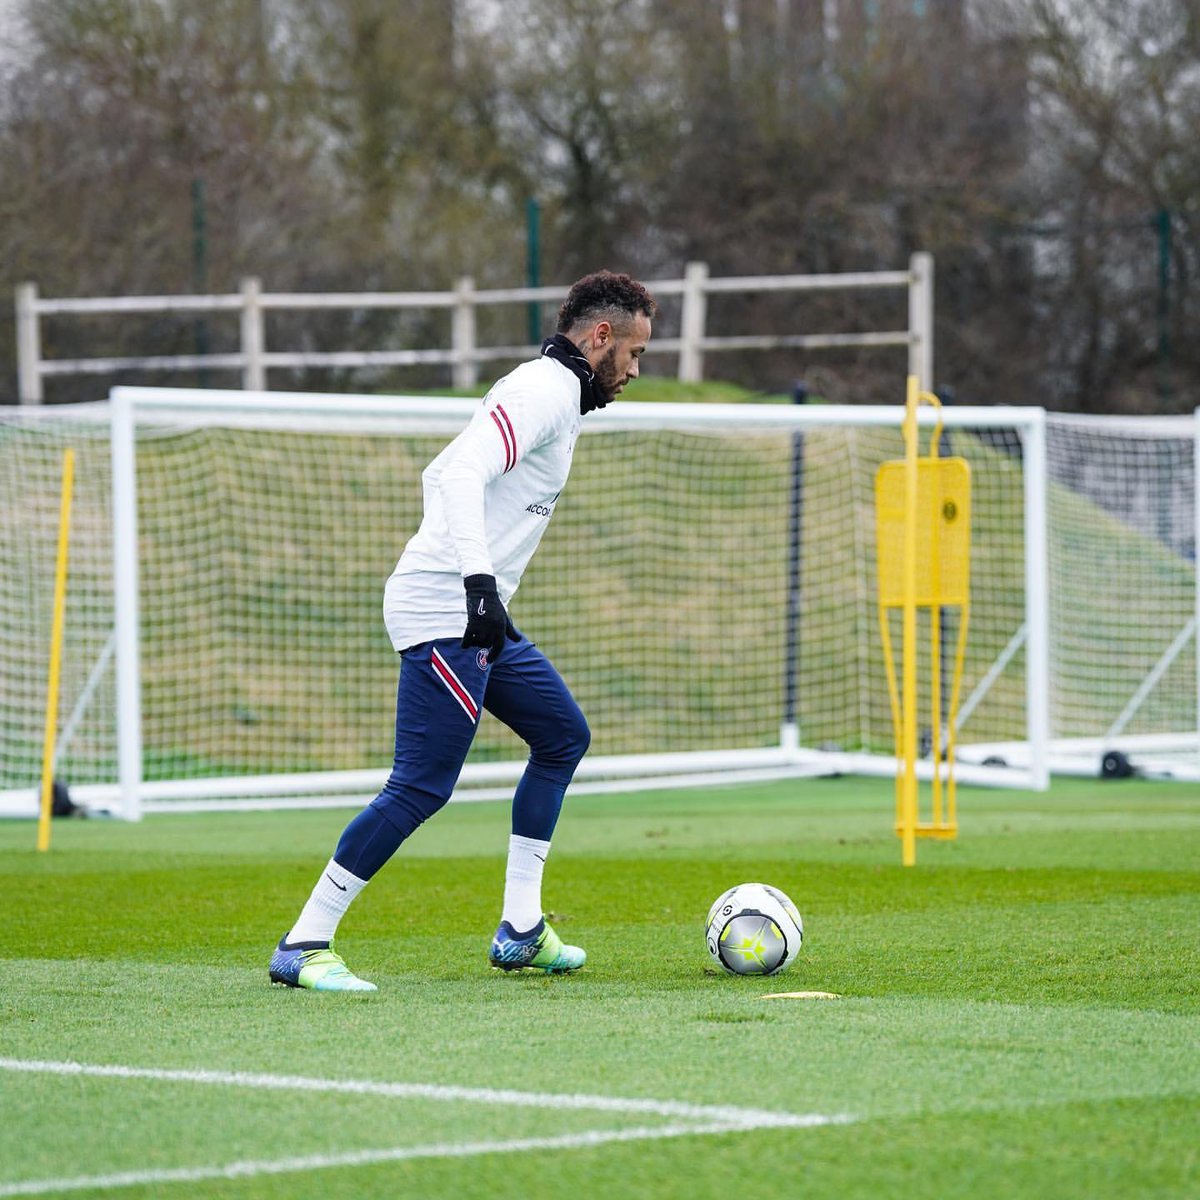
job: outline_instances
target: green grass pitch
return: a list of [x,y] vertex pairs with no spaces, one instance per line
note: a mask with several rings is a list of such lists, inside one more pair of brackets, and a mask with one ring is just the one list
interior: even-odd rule
[[[0,823],[3,982],[0,994],[0,1194],[141,1197],[395,1196],[650,1197],[1197,1197],[1200,1188],[1200,794],[1183,784],[1060,780],[1048,795],[963,789],[959,841],[919,844],[917,868],[901,869],[888,782],[847,779],[567,800],[544,891],[561,932],[590,952],[585,971],[565,979],[490,972],[484,961],[501,894],[509,811],[500,803],[452,805],[416,835],[365,892],[343,924],[339,945],[354,970],[380,984],[377,995],[320,995],[270,987],[265,968],[271,947],[299,908],[349,814],[345,811],[150,817],[140,824],[56,821],[51,852],[38,855],[31,823]],[[806,942],[797,966],[776,979],[729,978],[711,967],[700,928],[709,903],[728,885],[756,878],[783,887],[805,915]],[[840,1000],[768,1000],[765,993],[801,990],[839,992]]]

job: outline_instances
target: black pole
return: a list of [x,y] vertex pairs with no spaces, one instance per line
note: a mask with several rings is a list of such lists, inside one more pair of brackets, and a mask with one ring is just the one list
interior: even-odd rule
[[1157,212],[1155,221],[1158,245],[1157,332],[1157,366],[1159,399],[1165,407],[1170,398],[1171,386],[1170,304],[1171,260],[1171,211],[1163,207]]
[[[527,272],[528,286],[532,288],[540,287],[540,205],[537,199],[529,197],[526,208]],[[528,327],[528,341],[535,346],[539,346],[541,339],[541,309],[538,301],[531,301],[528,305],[527,313]]]
[[[791,484],[790,490],[786,621],[785,642],[784,717],[785,723],[798,726],[798,677],[800,665],[800,629],[801,607],[803,489],[804,479],[804,433],[797,431],[792,435]],[[809,393],[806,384],[801,381],[794,385],[792,393],[793,404],[804,404]]]
[[[206,198],[204,179],[195,177],[191,186],[193,240],[192,244],[193,290],[196,295],[206,294],[208,289]],[[205,318],[201,316],[195,320],[194,329],[195,353],[205,357],[209,352],[208,326]],[[210,387],[210,380],[207,368],[200,368],[197,384],[202,388]]]
[[[946,679],[952,679],[953,675],[955,653],[950,646],[948,625],[945,607],[939,608],[940,661],[941,678],[943,685],[941,691],[943,738],[949,733],[950,709],[950,692],[946,685]],[[940,441],[939,452],[940,457],[949,457],[953,455],[951,430],[943,428]],[[937,390],[936,394],[943,407],[953,406],[955,394],[951,388],[942,388]]]

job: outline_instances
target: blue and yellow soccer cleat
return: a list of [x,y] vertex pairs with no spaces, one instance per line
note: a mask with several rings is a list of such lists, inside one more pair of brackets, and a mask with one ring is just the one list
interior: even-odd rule
[[372,992],[377,990],[375,984],[357,977],[349,970],[341,957],[327,943],[299,943],[288,946],[284,936],[272,956],[270,963],[270,978],[273,983],[319,991],[342,991]]
[[508,922],[502,921],[493,939],[489,955],[489,962],[495,968],[507,971],[526,969],[533,969],[555,974],[571,972],[581,967],[586,959],[586,953],[581,948],[565,944],[544,918],[529,934],[519,937]]

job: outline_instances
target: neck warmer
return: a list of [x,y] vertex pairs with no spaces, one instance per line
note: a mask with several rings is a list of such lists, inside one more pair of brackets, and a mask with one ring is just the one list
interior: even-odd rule
[[580,407],[581,415],[606,406],[610,398],[605,396],[597,384],[594,372],[583,353],[567,338],[561,334],[556,334],[543,342],[541,350],[542,355],[551,357],[565,366],[580,380]]

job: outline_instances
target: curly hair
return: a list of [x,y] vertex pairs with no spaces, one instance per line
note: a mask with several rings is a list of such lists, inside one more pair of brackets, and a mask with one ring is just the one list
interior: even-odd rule
[[572,286],[558,313],[557,332],[565,333],[579,325],[609,317],[632,319],[639,312],[652,319],[657,309],[656,302],[644,286],[627,275],[602,270],[583,277]]

